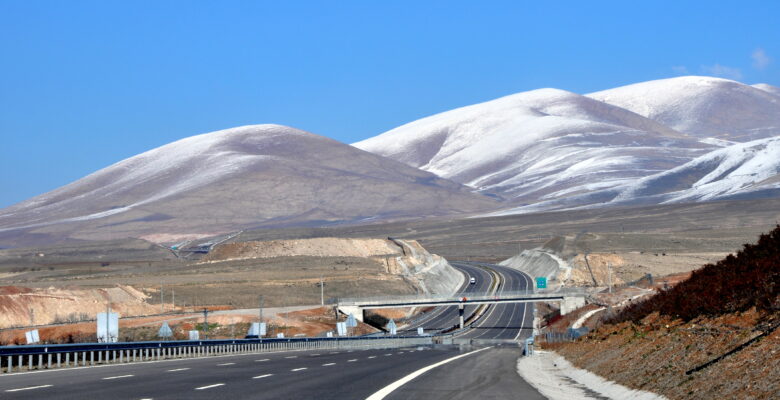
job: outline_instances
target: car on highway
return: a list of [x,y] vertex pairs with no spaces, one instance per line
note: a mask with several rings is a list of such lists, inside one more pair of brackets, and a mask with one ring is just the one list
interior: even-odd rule
[[476,282],[476,281],[475,277],[470,277],[470,284],[475,284]]

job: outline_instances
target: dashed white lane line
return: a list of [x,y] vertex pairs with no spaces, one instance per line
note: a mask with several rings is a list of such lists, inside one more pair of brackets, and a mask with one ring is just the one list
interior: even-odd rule
[[327,364],[322,364],[322,366],[331,366],[337,364],[335,363],[325,363]]
[[179,368],[175,369],[167,370],[167,372],[175,372],[188,370],[191,368]]
[[308,368],[306,367],[300,367],[302,368],[297,368],[290,370],[293,372],[295,372],[305,370]]
[[376,358],[376,356],[375,356],[370,356],[366,358],[371,359]]
[[217,364],[217,366],[224,366],[235,365],[235,362],[229,362],[225,363]]
[[298,357],[296,356],[288,356],[284,358],[288,359],[293,359]]
[[356,359],[351,359],[346,362],[354,362],[358,360]]
[[260,379],[268,377],[273,376],[273,374],[263,374],[265,375],[256,376],[251,379]]
[[311,354],[311,356],[320,356],[320,354],[318,353],[314,354]]
[[223,386],[226,384],[222,383],[216,383],[218,384],[214,384],[200,387],[195,388],[195,390],[203,390],[221,386]]
[[394,382],[371,395],[365,400],[379,400],[383,399],[395,390],[424,373],[430,370],[453,361],[490,348],[489,346],[481,349],[449,358],[420,369]]
[[339,354],[339,352],[330,352],[330,354]]
[[29,390],[44,388],[48,387],[52,387],[54,385],[46,384],[48,385],[43,385],[20,388],[4,390],[7,392],[13,392]]
[[133,377],[135,375],[122,375],[118,376],[114,376],[101,378],[104,380],[120,379],[123,378]]
[[392,354],[388,353],[389,354],[384,354],[384,356],[392,356]]
[[265,362],[271,360],[269,359],[262,359],[258,360],[255,360],[255,362]]

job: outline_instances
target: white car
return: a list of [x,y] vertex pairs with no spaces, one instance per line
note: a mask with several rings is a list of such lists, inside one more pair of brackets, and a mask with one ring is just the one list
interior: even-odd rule
[[473,277],[471,277],[470,280],[470,284],[474,284],[476,283],[476,279]]

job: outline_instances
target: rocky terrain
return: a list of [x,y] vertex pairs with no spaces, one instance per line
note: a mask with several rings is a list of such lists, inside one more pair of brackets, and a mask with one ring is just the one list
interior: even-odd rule
[[758,399],[777,398],[780,394],[780,349],[780,276],[777,267],[780,256],[780,226],[772,232],[761,237],[757,244],[745,246],[743,250],[716,263],[707,265],[676,285],[642,301],[635,301],[617,313],[607,313],[595,330],[574,343],[546,344],[576,365],[633,388],[660,393],[670,398],[701,399],[715,398]]

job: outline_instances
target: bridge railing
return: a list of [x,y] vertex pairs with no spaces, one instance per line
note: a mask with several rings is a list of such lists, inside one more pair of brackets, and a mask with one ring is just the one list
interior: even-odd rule
[[546,298],[553,297],[557,298],[562,297],[585,297],[588,293],[585,289],[579,288],[566,288],[568,289],[550,290],[536,290],[506,291],[494,293],[484,292],[478,292],[455,294],[440,295],[434,294],[421,294],[394,296],[378,296],[370,297],[330,299],[329,303],[336,305],[363,305],[412,302],[456,302],[465,298],[469,300],[483,300],[517,298]]
[[6,373],[68,367],[80,367],[107,364],[118,364],[169,359],[178,359],[225,355],[246,354],[285,351],[327,349],[355,349],[392,348],[433,344],[438,338],[431,336],[367,336],[362,337],[257,339],[240,339],[218,340],[133,342],[37,345],[15,346],[0,346],[0,373]]

